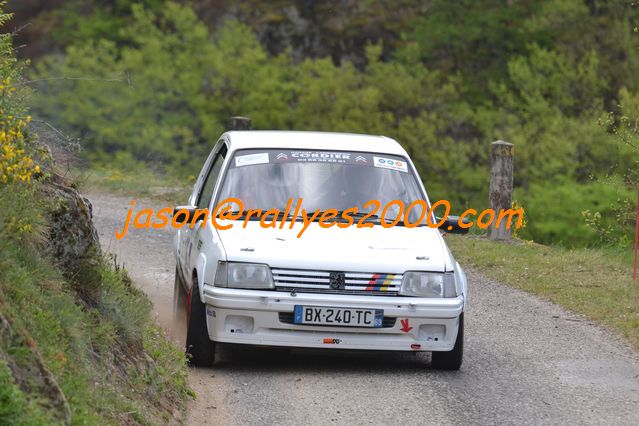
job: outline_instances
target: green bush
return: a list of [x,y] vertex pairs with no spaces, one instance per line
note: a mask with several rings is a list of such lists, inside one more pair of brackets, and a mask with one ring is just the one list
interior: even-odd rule
[[570,246],[617,245],[625,248],[633,240],[634,230],[634,210],[636,206],[636,192],[630,189],[619,178],[610,178],[579,185],[569,181],[557,181],[550,184],[533,184],[527,193],[517,195],[525,207],[528,218],[528,226],[522,231],[522,236],[544,244],[560,244]]

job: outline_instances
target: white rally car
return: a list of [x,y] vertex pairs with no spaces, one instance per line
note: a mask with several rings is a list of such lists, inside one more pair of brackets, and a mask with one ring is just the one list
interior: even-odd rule
[[[449,217],[439,229],[428,226],[418,207],[407,213],[400,211],[398,199],[407,207],[417,199],[430,206],[424,186],[406,151],[395,141],[386,137],[335,133],[272,131],[230,131],[221,136],[203,167],[186,206],[176,206],[174,221],[184,224],[176,234],[175,309],[186,307],[187,326],[186,351],[192,364],[202,366],[214,363],[216,343],[316,348],[405,351],[432,351],[432,367],[457,370],[462,365],[464,316],[467,294],[466,276],[447,247],[441,231],[464,233],[454,217]],[[221,201],[234,197],[243,203],[225,210],[235,216],[216,221],[228,229],[216,229],[206,217],[192,220],[197,209],[208,209],[212,213]],[[292,210],[299,205],[311,219],[313,213],[336,209],[338,216],[320,222],[319,215],[306,224],[300,209]],[[268,218],[249,214],[250,210],[270,212]],[[372,208],[369,200],[378,200],[384,212]],[[431,224],[440,220],[431,215]]]

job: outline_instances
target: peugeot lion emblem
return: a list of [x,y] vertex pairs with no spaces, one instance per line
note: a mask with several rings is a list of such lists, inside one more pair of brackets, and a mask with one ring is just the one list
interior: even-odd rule
[[345,287],[345,277],[344,273],[340,272],[331,272],[330,275],[330,288],[334,290],[343,290]]

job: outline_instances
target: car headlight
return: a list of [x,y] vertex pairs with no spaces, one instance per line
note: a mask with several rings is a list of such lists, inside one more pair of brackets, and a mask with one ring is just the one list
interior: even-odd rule
[[410,296],[430,298],[452,298],[457,296],[454,274],[453,272],[442,273],[428,272],[419,272],[409,271],[404,274],[402,283],[399,294],[406,296]]
[[214,285],[220,287],[254,289],[273,289],[274,285],[270,269],[267,265],[262,264],[227,262],[219,262],[215,278]]

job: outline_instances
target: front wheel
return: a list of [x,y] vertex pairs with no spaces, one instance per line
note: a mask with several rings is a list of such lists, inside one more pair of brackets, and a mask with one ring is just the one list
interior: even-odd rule
[[196,366],[208,367],[213,365],[215,358],[215,342],[211,341],[208,334],[206,319],[206,305],[202,302],[200,298],[197,279],[195,278],[187,297],[186,305],[187,313],[187,327],[186,346],[185,350],[190,364]]
[[451,351],[436,351],[432,352],[432,360],[431,364],[433,368],[444,370],[459,370],[462,364],[463,358],[464,323],[464,318],[463,313],[460,316],[458,332],[454,347]]

